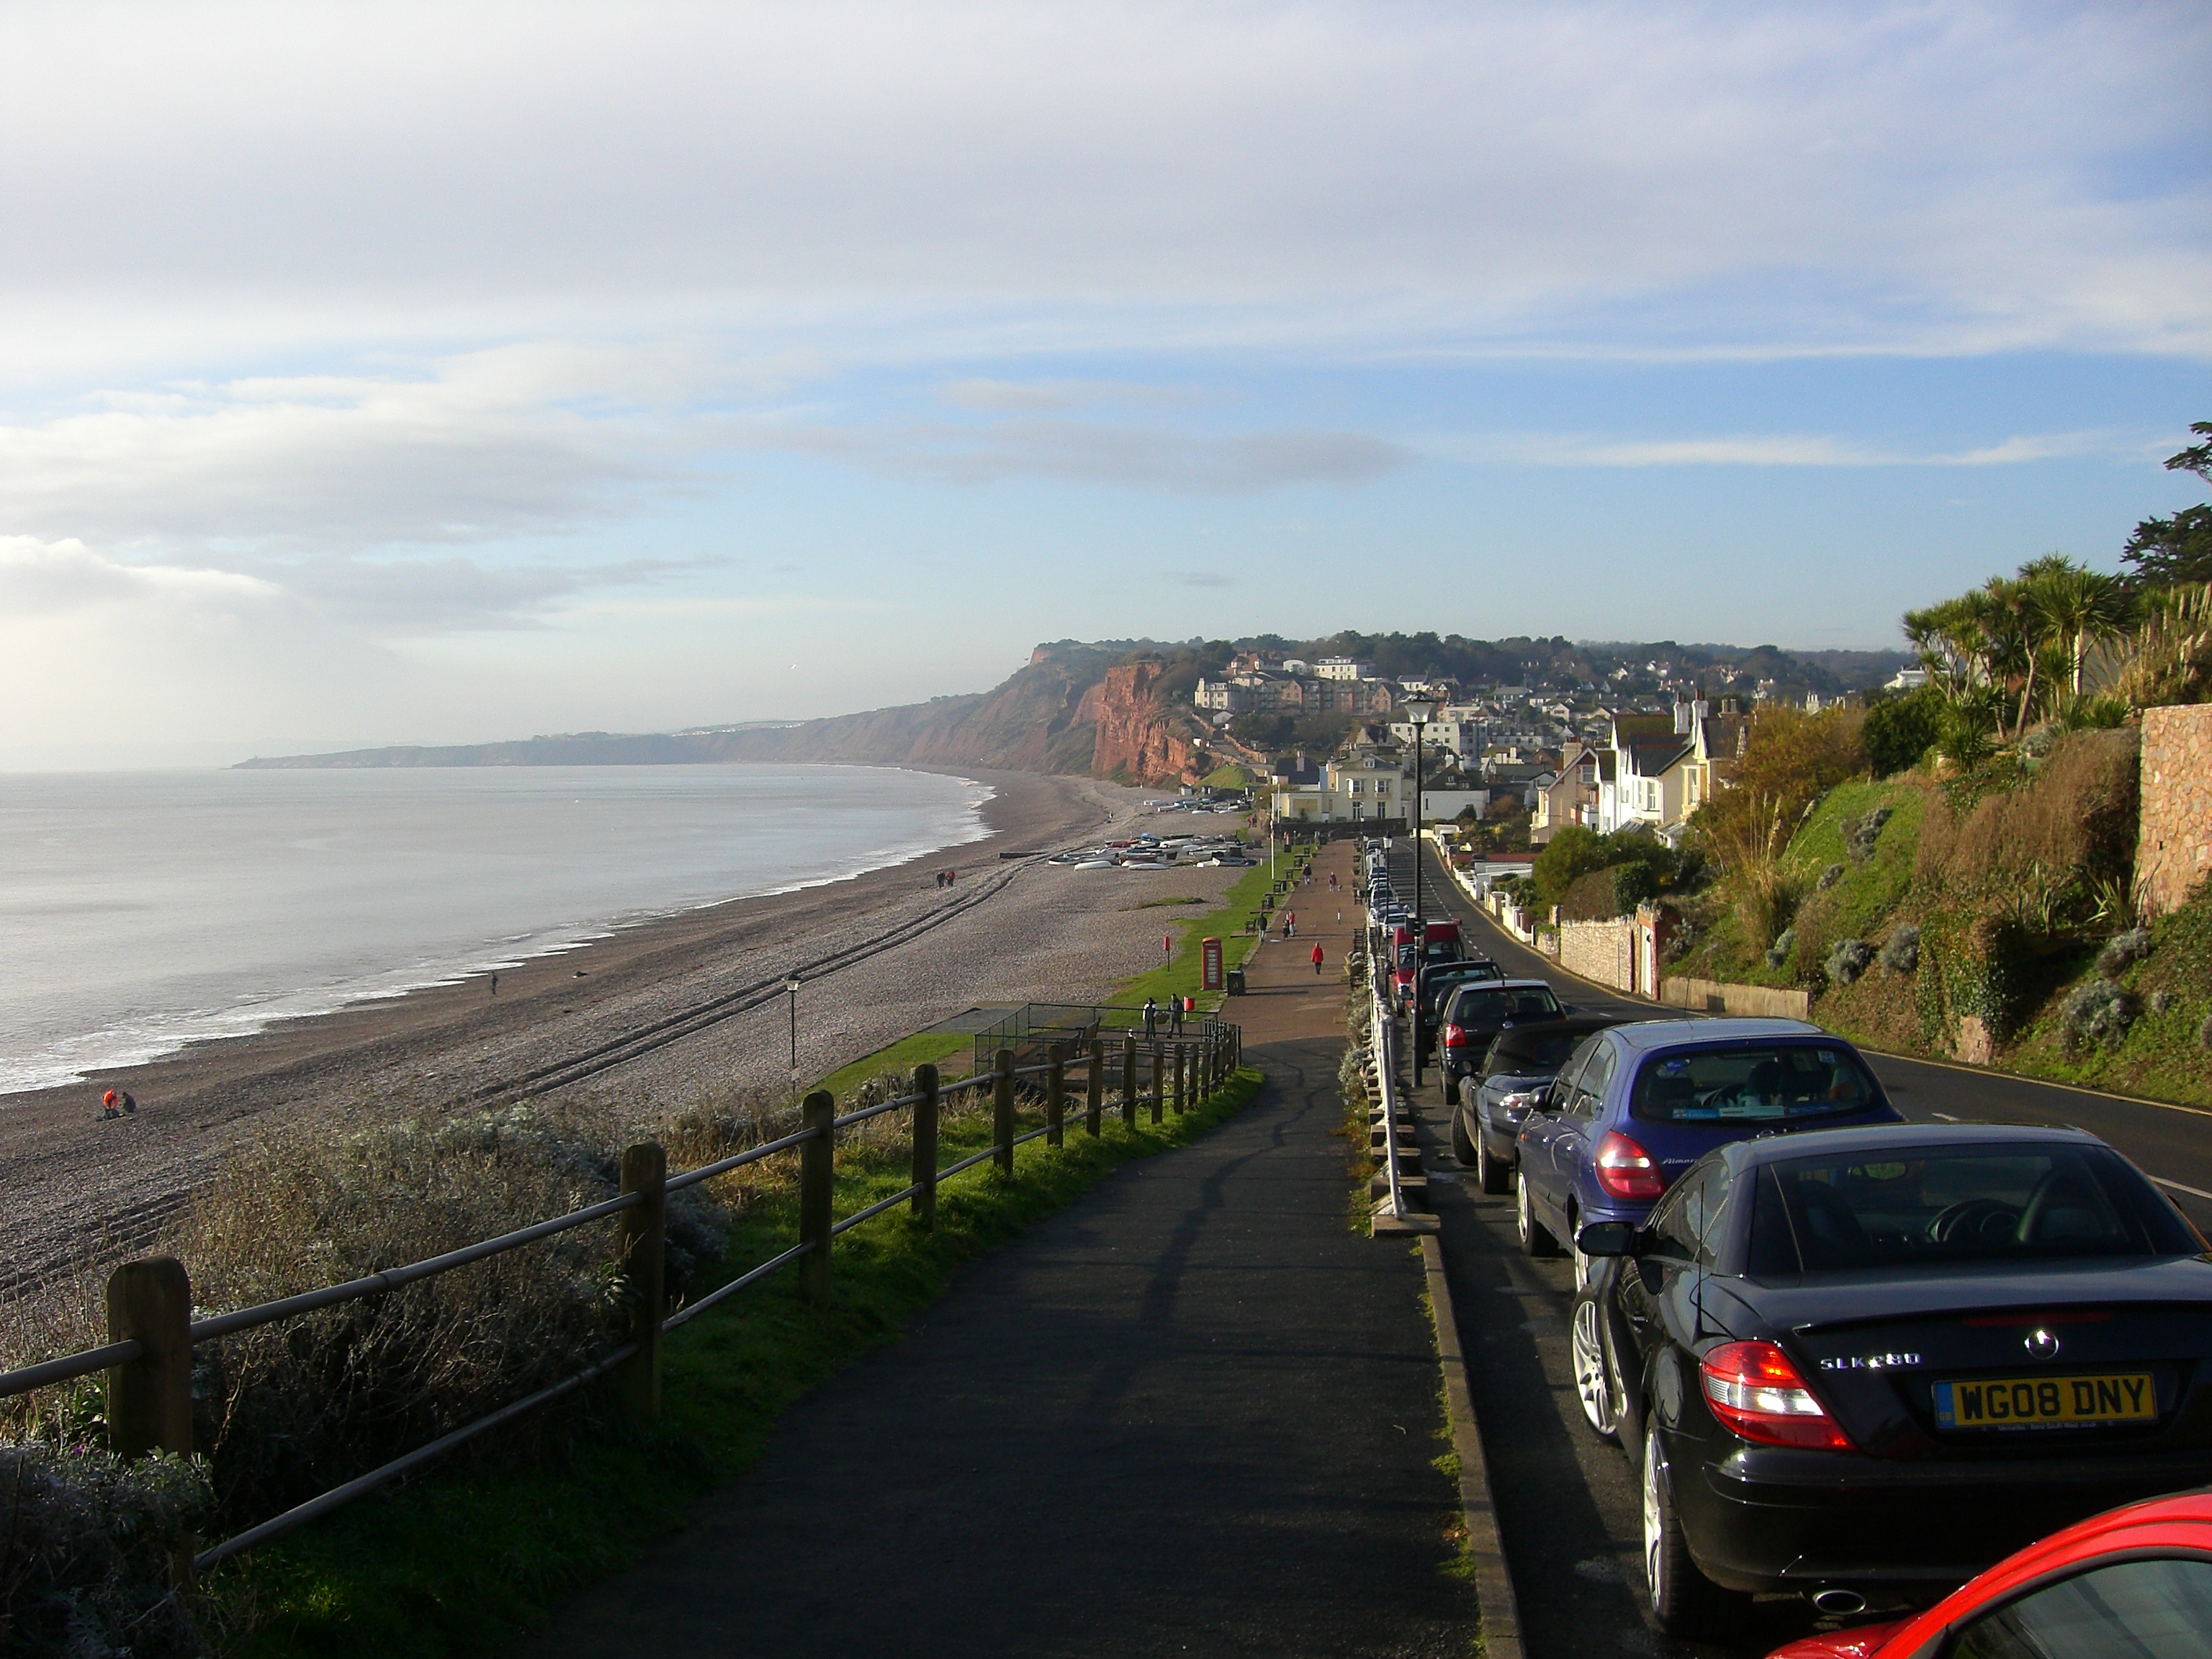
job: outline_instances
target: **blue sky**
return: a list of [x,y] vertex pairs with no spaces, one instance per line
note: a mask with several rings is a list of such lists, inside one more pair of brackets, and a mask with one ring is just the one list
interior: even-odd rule
[[2158,465],[2212,409],[2212,15],[2200,5],[899,5],[15,9],[0,20],[0,50],[43,68],[1,115],[0,324],[0,767],[223,761],[251,751],[824,714],[994,684],[1044,638],[1404,629],[1892,646],[1897,614],[2055,548],[2110,568],[2130,525],[2201,494]]

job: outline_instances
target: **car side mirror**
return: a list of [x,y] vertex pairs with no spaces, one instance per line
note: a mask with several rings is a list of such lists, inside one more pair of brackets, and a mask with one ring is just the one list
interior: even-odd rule
[[1632,1256],[1636,1252],[1640,1236],[1640,1230],[1628,1224],[1620,1222],[1600,1222],[1585,1225],[1576,1235],[1575,1243],[1580,1252],[1586,1256]]

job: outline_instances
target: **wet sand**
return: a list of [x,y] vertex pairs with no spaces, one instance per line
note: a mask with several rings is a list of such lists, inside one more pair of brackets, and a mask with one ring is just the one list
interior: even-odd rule
[[[0,1282],[127,1253],[229,1147],[320,1121],[339,1130],[382,1117],[434,1111],[520,1073],[569,1057],[908,920],[925,920],[1011,875],[1001,889],[908,942],[809,982],[799,996],[799,1069],[817,1077],[911,1030],[983,1002],[1093,998],[1158,959],[1165,908],[1142,908],[1145,898],[1166,893],[1212,899],[1231,884],[1233,869],[1130,874],[1011,864],[998,854],[1087,842],[1140,817],[1145,794],[1092,779],[969,771],[1000,791],[983,811],[990,837],[818,888],[743,899],[624,929],[583,948],[501,971],[495,998],[487,975],[270,1027],[255,1036],[193,1045],[168,1058],[61,1087],[0,1097]],[[781,1090],[791,1081],[789,1011],[781,997],[588,1079],[655,1111],[716,1094]],[[129,1090],[140,1103],[135,1116],[101,1121],[99,1096],[109,1086]],[[934,872],[951,866],[960,875],[951,891],[936,887]],[[1176,818],[1176,828],[1229,826],[1235,820]]]

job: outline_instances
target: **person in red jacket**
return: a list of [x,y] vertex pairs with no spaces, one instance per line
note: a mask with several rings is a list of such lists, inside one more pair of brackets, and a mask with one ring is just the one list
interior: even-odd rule
[[1320,944],[1316,942],[1312,950],[1310,957],[1316,976],[1320,976],[1322,971],[1323,957],[1323,950]]

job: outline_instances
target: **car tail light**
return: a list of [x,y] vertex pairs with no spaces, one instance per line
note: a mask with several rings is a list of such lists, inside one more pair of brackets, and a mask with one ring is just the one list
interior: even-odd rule
[[1626,1200],[1644,1200],[1659,1198],[1665,1191],[1666,1180],[1657,1164],[1638,1142],[1616,1132],[1608,1132],[1601,1140],[1596,1151],[1595,1168],[1597,1182],[1613,1197]]
[[1705,1355],[1700,1364],[1705,1392],[1715,1417],[1738,1436],[1754,1442],[1817,1449],[1852,1450],[1852,1444],[1808,1387],[1786,1354],[1773,1342],[1763,1340],[1725,1344]]
[[1456,1024],[1447,1024],[1443,1029],[1443,1045],[1448,1048],[1458,1048],[1466,1045],[1467,1035],[1463,1028]]

